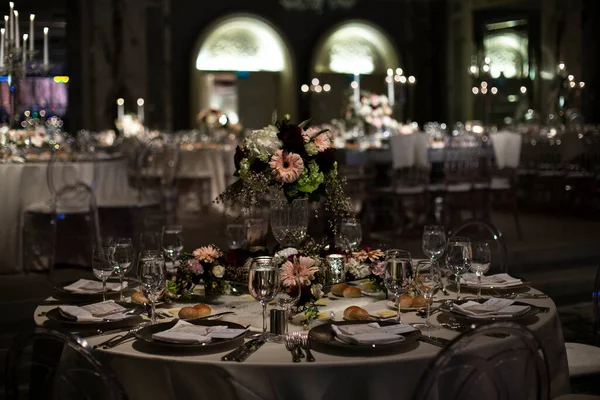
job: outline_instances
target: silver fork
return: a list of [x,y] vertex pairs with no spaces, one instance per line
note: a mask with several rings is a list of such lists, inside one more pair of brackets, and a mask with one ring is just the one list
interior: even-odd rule
[[295,345],[297,353],[300,358],[305,358],[305,356],[302,350],[302,340],[299,332],[293,332],[291,335]]
[[[103,343],[102,344],[102,348],[105,349],[109,349],[114,347],[134,337],[135,333],[143,327],[147,325],[148,324],[142,324],[140,325],[135,327],[130,330],[125,334],[120,336],[113,337],[113,338]],[[100,345],[96,346],[100,348]]]
[[300,362],[300,358],[298,356],[296,352],[296,346],[294,340],[292,336],[288,334],[288,335],[284,336],[284,343],[287,350],[292,354],[292,358],[294,363],[298,363]]
[[305,349],[306,353],[306,358],[308,362],[315,362],[315,359],[310,349],[310,344],[308,338],[308,334],[303,333],[299,333],[298,336],[301,346]]

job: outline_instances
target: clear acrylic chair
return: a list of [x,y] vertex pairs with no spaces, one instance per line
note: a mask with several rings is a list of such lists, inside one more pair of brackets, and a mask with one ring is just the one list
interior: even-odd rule
[[101,361],[101,355],[94,350],[85,340],[73,335],[38,327],[32,331],[23,333],[18,336],[9,350],[6,361],[5,382],[6,400],[33,399],[82,400],[115,400],[126,399],[123,389],[111,370]]
[[[101,238],[97,205],[93,187],[95,169],[93,160],[82,164],[75,162],[65,162],[65,153],[55,152],[48,163],[47,172],[47,184],[51,199],[30,206],[23,212],[21,221],[22,233],[22,263],[26,272],[35,269],[47,269],[51,275],[55,267],[58,231],[60,221],[73,221],[77,231],[76,239],[87,236],[87,242],[79,242],[68,248],[73,249],[82,244],[88,252],[84,255],[80,254],[78,261],[90,258],[86,256],[91,253],[91,249],[98,244]],[[87,231],[87,235],[82,235],[81,229]],[[77,265],[79,262],[69,262]]]
[[450,238],[460,236],[469,237],[472,242],[477,241],[487,242],[490,244],[491,258],[491,264],[488,274],[501,273],[508,273],[507,260],[507,248],[501,232],[493,225],[483,220],[472,219],[466,221],[455,228],[451,229],[448,235]]
[[498,400],[548,400],[550,393],[549,372],[545,350],[532,332],[521,325],[510,322],[496,322],[480,326],[458,337],[447,347],[441,351],[423,375],[412,400],[468,400],[475,399]]

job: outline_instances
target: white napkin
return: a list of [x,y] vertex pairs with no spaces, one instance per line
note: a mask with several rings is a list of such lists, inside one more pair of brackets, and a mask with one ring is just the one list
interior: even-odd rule
[[472,301],[467,301],[461,305],[453,304],[453,310],[459,313],[476,319],[501,318],[513,318],[526,312],[532,307],[526,306],[513,305],[514,301],[509,299],[491,298],[482,304]]
[[[63,288],[65,290],[74,293],[84,294],[88,294],[101,293],[103,289],[102,286],[102,282],[98,281],[91,280],[85,279],[79,279],[79,280]],[[107,282],[106,286],[106,290],[116,292],[120,290],[120,284],[116,282]],[[123,281],[123,290],[128,286],[128,281]]]
[[351,344],[387,344],[405,341],[405,337],[400,334],[411,332],[417,330],[409,325],[401,324],[397,324],[381,327],[378,323],[374,322],[375,323],[350,325],[340,325],[332,324],[332,329],[339,340]]
[[73,318],[79,322],[93,322],[116,321],[131,317],[133,315],[123,314],[127,309],[111,300],[103,302],[97,303],[80,307],[79,306],[63,305],[59,306],[60,312],[69,317]]
[[[495,274],[497,275],[482,276],[481,280],[482,286],[507,287],[522,285],[523,283],[521,279],[515,278],[505,273]],[[461,276],[461,283],[464,283],[476,285],[478,282],[477,277],[475,273],[466,273]]]
[[234,339],[247,331],[243,329],[231,329],[221,325],[215,326],[205,326],[197,325],[181,320],[179,320],[171,329],[153,334],[153,338],[162,341],[174,343],[195,344],[208,342],[213,339]]

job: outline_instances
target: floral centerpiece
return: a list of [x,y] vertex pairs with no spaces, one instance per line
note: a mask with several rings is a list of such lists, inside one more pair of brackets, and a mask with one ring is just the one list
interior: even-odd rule
[[345,118],[349,121],[354,121],[358,120],[379,129],[390,124],[392,120],[392,108],[390,107],[388,98],[384,95],[378,95],[370,92],[362,91],[360,95],[360,103],[355,105],[353,97],[351,97],[345,112]]
[[296,199],[306,198],[314,202],[324,199],[326,209],[332,211],[337,218],[351,215],[352,210],[349,200],[344,194],[342,181],[338,176],[337,165],[329,131],[317,128],[310,128],[307,121],[297,124],[292,123],[288,114],[279,122],[274,112],[272,123],[263,129],[253,131],[236,149],[234,159],[236,170],[234,175],[240,178],[227,188],[216,200],[224,202],[240,202],[248,208],[267,193],[272,192],[283,194],[290,202]]

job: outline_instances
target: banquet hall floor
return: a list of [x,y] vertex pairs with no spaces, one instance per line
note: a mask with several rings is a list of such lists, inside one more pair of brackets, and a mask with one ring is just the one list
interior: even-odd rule
[[[566,341],[591,343],[593,322],[591,299],[593,281],[600,258],[600,248],[597,244],[600,234],[600,221],[531,214],[522,215],[523,239],[518,239],[510,216],[502,214],[493,214],[493,221],[503,233],[509,251],[508,258],[509,271],[531,282],[531,285],[550,295],[557,305]],[[27,274],[4,275],[0,276],[0,313],[2,320],[0,327],[0,384],[3,380],[4,356],[17,332],[34,327],[32,315],[37,302],[49,296],[52,291],[53,284],[45,273],[31,273]],[[186,248],[193,248],[210,243],[225,247],[226,239],[223,230],[214,228],[223,226],[222,214],[216,213],[186,215],[179,218],[184,226]],[[415,235],[402,238],[391,239],[392,243],[410,251],[414,257],[422,257],[420,238]],[[57,270],[53,281],[60,282],[91,274],[90,270]],[[375,239],[366,237],[363,242],[369,246],[378,243]],[[580,391],[591,392],[585,383]],[[0,387],[0,400],[4,393]],[[112,221],[102,221],[110,226]]]

